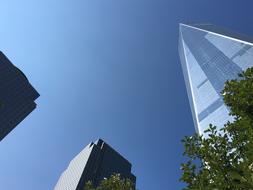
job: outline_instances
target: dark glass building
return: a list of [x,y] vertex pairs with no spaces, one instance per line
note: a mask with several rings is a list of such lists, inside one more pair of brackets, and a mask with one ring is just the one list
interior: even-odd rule
[[30,113],[35,109],[36,105],[34,101],[39,97],[38,93],[31,85],[26,77],[18,68],[14,66],[2,52],[0,52],[0,141],[9,133]]
[[131,179],[135,184],[136,178],[131,172],[131,165],[128,161],[112,148],[102,140],[100,139],[94,143],[92,142],[85,147],[70,163],[68,167],[62,174],[59,180],[54,189],[55,190],[83,190],[85,185],[87,181],[92,181],[96,187],[102,179],[110,177],[113,173],[121,173],[121,177]]

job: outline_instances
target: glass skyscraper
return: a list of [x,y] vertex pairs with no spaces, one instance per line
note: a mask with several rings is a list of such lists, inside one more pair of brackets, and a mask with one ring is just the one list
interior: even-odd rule
[[38,92],[33,88],[24,74],[18,68],[14,66],[2,52],[0,52],[0,141],[26,117],[30,113],[36,108],[36,103],[34,102],[39,96]]
[[179,52],[185,81],[191,109],[196,130],[201,135],[208,127],[211,122],[219,128],[224,126],[225,122],[233,120],[232,116],[229,116],[229,108],[225,106],[221,95],[224,85],[227,80],[239,78],[237,74],[253,66],[253,39],[210,24],[180,24],[179,31]]
[[67,169],[63,172],[54,189],[55,190],[84,190],[84,185],[85,187],[86,182],[91,181],[96,186],[105,178],[109,177],[115,173],[119,173],[124,178],[131,179],[135,184],[136,178],[131,172],[131,165],[128,161],[112,148],[102,140],[100,139],[94,143],[92,142],[85,147],[70,163]]

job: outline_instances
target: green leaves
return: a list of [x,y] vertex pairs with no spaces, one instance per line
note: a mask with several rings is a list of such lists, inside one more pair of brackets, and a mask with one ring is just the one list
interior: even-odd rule
[[135,190],[135,186],[132,182],[131,180],[127,179],[121,179],[120,174],[115,174],[110,177],[111,178],[105,179],[103,180],[97,188],[94,188],[91,182],[87,182],[84,188],[84,190]]
[[222,92],[223,95],[225,93],[224,97],[224,101],[226,105],[228,105],[231,109],[231,115],[233,115],[239,117],[244,117],[246,116],[252,119],[253,119],[253,89],[253,68],[250,68],[245,71],[238,76],[241,77],[237,80],[232,80],[227,82],[224,89]]
[[184,155],[188,157],[188,161],[180,166],[183,173],[180,181],[187,183],[186,184],[186,190],[216,189],[219,190],[253,190],[253,68],[251,68],[240,74],[238,80],[232,80],[227,82],[223,91],[222,94],[225,104],[230,107],[230,114],[234,116],[234,122],[232,123],[228,122],[223,128],[219,130],[214,126],[210,124],[209,129],[205,131],[205,138],[196,134],[189,137],[185,137],[182,141],[185,148]]

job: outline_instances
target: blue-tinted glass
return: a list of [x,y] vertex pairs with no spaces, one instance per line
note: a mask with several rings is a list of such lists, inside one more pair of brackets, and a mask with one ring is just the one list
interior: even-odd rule
[[211,123],[221,128],[227,121],[231,121],[234,119],[229,114],[229,109],[225,106],[221,96],[221,91],[223,90],[225,82],[228,80],[237,78],[239,73],[253,65],[253,50],[251,42],[246,42],[241,39],[238,39],[239,35],[226,31],[223,29],[221,30],[211,25],[187,25],[181,24],[180,28],[179,51],[189,98],[192,112],[196,129],[201,134],[209,125]]
[[96,187],[104,178],[109,178],[113,174],[118,173],[124,178],[131,179],[135,184],[136,178],[131,172],[131,163],[129,162],[117,152],[102,140],[100,139],[94,143],[91,143],[84,148],[70,163],[67,169],[63,172],[54,189],[55,190],[83,190],[85,185],[87,181],[91,181]]

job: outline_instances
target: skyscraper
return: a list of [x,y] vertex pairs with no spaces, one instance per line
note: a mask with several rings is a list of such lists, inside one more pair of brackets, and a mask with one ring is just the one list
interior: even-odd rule
[[225,106],[220,92],[223,90],[225,82],[228,80],[238,78],[238,74],[248,68],[253,66],[253,39],[210,24],[180,24],[179,35],[179,52],[184,76],[191,109],[196,130],[199,134],[203,134],[204,130],[206,130],[211,122],[218,127],[223,127],[226,122],[233,120],[232,116],[229,116],[229,108]]
[[40,96],[35,89],[31,86],[28,80],[24,74],[8,60],[6,56],[0,51],[0,141],[13,129],[30,113],[35,109],[36,105],[34,101]]
[[102,140],[100,139],[94,143],[92,142],[85,147],[70,163],[67,169],[63,172],[54,189],[55,190],[83,190],[84,187],[87,181],[92,181],[96,187],[102,179],[110,177],[113,173],[119,173],[123,178],[127,178],[132,180],[135,184],[136,178],[131,172],[131,164],[123,157]]

